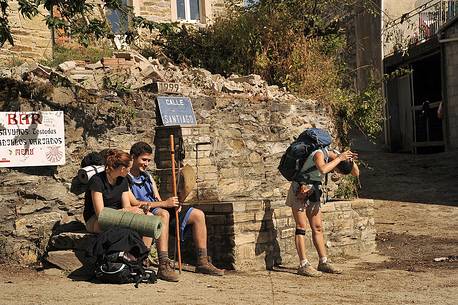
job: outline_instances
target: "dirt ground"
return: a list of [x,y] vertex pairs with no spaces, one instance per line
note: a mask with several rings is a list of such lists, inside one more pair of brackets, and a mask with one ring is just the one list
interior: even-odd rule
[[[161,281],[153,285],[142,284],[137,290],[132,284],[120,285],[108,285],[72,280],[55,268],[40,272],[0,265],[0,304],[225,304],[436,304],[458,304],[458,161],[456,154],[447,153],[424,156],[361,152],[361,158],[369,166],[362,169],[361,182],[363,186],[361,197],[375,199],[378,253],[356,259],[338,259],[336,264],[345,271],[343,275],[325,275],[319,279],[301,277],[294,274],[296,265],[269,272],[239,273],[232,272],[223,277],[218,278],[183,272],[180,283],[169,283]],[[434,258],[447,258],[443,261],[435,262]],[[309,256],[316,261],[315,255]]]

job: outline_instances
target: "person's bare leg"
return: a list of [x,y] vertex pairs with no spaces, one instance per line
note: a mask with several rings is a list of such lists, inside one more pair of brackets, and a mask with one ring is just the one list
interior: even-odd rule
[[192,226],[192,233],[194,242],[197,249],[206,249],[207,247],[207,231],[204,213],[200,210],[195,208],[193,208],[190,215],[188,222],[188,224]]
[[326,250],[324,240],[322,216],[319,206],[320,205],[310,204],[306,211],[306,213],[312,232],[312,240],[315,247],[320,258],[326,257]]
[[189,217],[187,224],[191,225],[192,227],[193,240],[197,249],[197,261],[196,272],[205,274],[221,276],[224,275],[224,270],[216,268],[209,260],[207,252],[207,231],[205,219],[205,215],[200,209],[193,208]]
[[343,272],[328,262],[325,244],[324,239],[323,225],[322,220],[322,215],[318,204],[314,205],[312,204],[307,210],[307,217],[309,221],[312,231],[312,239],[315,247],[319,256],[319,263],[317,269],[322,272],[339,274]]
[[91,217],[86,224],[86,228],[88,232],[95,233],[100,233],[101,231],[101,229],[96,216],[95,215]]
[[[292,208],[292,212],[296,225],[295,243],[300,262],[307,260],[306,253],[305,231],[307,218],[305,212],[294,208]],[[298,234],[300,233],[304,232],[303,233],[305,234]]]
[[164,251],[168,253],[168,248],[169,228],[169,224],[170,216],[168,211],[163,209],[157,209],[154,214],[155,215],[160,217],[161,219],[162,225],[161,234],[159,238],[156,242],[157,250],[159,254],[160,251]]
[[292,209],[293,217],[294,217],[296,224],[295,240],[296,248],[299,257],[300,263],[297,272],[300,275],[308,276],[313,277],[317,277],[321,276],[321,272],[319,272],[312,267],[308,260],[306,256],[306,246],[305,233],[306,223],[307,219],[305,211],[293,208]]
[[169,225],[170,216],[168,211],[161,209],[157,209],[154,214],[157,216],[161,217],[162,227],[161,234],[159,238],[156,242],[157,249],[159,262],[158,275],[159,278],[166,281],[177,282],[178,280],[178,276],[171,267],[169,263],[168,252]]

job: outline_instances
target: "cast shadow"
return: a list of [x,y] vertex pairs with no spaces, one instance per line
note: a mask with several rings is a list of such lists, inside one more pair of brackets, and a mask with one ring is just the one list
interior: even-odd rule
[[255,255],[258,256],[265,252],[265,262],[267,270],[274,270],[274,267],[279,267],[282,263],[280,248],[277,238],[278,234],[274,224],[273,220],[275,216],[274,209],[272,209],[270,201],[265,201],[264,216],[263,214],[262,224],[256,241],[255,250]]

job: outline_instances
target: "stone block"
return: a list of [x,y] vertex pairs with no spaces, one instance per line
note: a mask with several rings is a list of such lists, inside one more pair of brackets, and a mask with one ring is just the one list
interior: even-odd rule
[[247,244],[251,244],[251,247],[253,247],[253,245],[256,239],[256,236],[254,232],[252,233],[240,233],[235,235],[235,237],[234,241],[237,249],[239,248],[238,246]]
[[287,238],[294,236],[295,232],[295,228],[290,228],[288,229],[284,229],[280,231],[280,236],[282,239]]
[[206,215],[206,223],[209,225],[223,225],[227,223],[227,217],[224,215]]
[[243,223],[239,223],[234,226],[234,229],[236,233],[253,232],[258,232],[261,230],[262,226],[262,222],[247,222]]
[[235,224],[239,223],[252,221],[256,221],[256,213],[252,212],[234,212],[233,215],[233,219]]

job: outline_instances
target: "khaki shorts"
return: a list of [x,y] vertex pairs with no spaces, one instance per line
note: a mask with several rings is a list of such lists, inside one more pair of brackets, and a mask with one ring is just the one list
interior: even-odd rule
[[314,202],[309,201],[311,200],[305,199],[300,199],[296,196],[299,185],[297,182],[292,182],[288,192],[286,202],[285,204],[290,207],[298,210],[303,211],[307,209],[315,209],[320,208],[320,201]]

